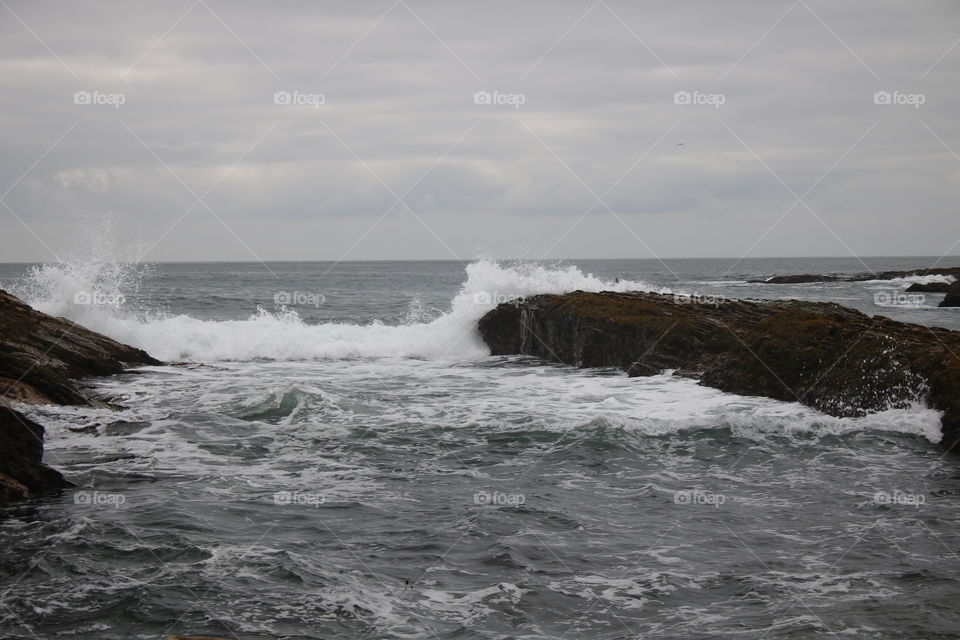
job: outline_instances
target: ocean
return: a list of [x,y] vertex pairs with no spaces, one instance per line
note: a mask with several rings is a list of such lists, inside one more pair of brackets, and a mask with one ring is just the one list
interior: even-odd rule
[[476,331],[477,319],[499,302],[540,293],[580,290],[647,290],[726,298],[793,298],[829,301],[905,321],[960,330],[960,311],[936,308],[942,294],[906,295],[907,280],[778,285],[747,282],[779,274],[862,272],[930,267],[936,257],[882,258],[503,261],[203,263],[136,265],[95,258],[43,265],[0,265],[0,285],[36,307],[148,351],[169,364],[89,381],[92,390],[123,408],[31,407],[27,413],[47,428],[45,460],[78,486],[59,495],[0,507],[0,638],[155,639],[179,633],[252,640],[341,638],[345,639],[910,638],[960,638],[959,460],[938,447],[939,413],[919,406],[857,418],[835,418],[794,403],[723,393],[668,374],[632,380],[616,369],[579,369],[526,357],[491,357]]

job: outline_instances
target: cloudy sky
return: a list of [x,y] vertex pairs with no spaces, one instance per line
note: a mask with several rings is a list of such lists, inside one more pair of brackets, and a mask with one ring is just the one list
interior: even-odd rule
[[956,255],[960,247],[960,4],[952,0],[911,2],[745,1],[624,2],[620,0],[475,2],[410,0],[351,2],[184,0],[159,3],[28,0],[1,0],[0,5],[0,147],[0,261],[44,261],[70,251],[84,228],[110,222],[118,243],[136,247],[145,260],[467,259],[487,257],[628,257]]

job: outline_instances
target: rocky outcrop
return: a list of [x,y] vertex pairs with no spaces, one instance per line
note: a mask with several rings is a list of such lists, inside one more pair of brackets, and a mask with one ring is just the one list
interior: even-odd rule
[[898,322],[879,316],[872,317],[836,304],[798,301],[724,301],[714,304],[690,304],[688,299],[652,293],[577,292],[561,295],[543,295],[499,306],[480,319],[480,332],[494,354],[527,354],[582,367],[616,366],[633,375],[650,375],[666,369],[680,369],[686,377],[699,377],[702,384],[730,392],[801,402],[835,416],[858,416],[889,408],[904,407],[918,401],[943,411],[943,443],[950,448],[960,440],[960,332]]
[[946,295],[943,301],[937,306],[942,307],[960,307],[960,280],[956,281],[946,291]]
[[875,273],[864,273],[852,275],[818,275],[808,274],[775,276],[761,280],[750,280],[751,283],[782,284],[790,284],[824,282],[859,282],[875,280],[888,280],[911,277],[924,276],[952,276],[960,281],[960,267],[935,267],[922,269],[894,271],[886,271]]
[[935,282],[933,283],[915,283],[909,286],[905,291],[909,293],[946,293],[952,284],[948,282]]
[[51,403],[58,404],[96,404],[95,400],[82,391],[71,379],[120,373],[129,365],[161,364],[145,352],[122,344],[63,318],[56,318],[34,310],[7,292],[0,291],[0,395],[8,399],[33,404]]
[[80,378],[120,373],[129,365],[161,364],[141,350],[124,345],[64,319],[52,317],[34,310],[7,292],[0,291],[0,502],[29,497],[64,486],[65,482],[60,474],[41,463],[43,428],[13,408],[10,403],[39,404],[70,404],[107,406],[88,393],[75,381]]

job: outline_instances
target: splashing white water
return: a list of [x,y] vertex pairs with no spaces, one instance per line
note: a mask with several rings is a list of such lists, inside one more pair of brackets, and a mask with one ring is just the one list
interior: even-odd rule
[[[572,266],[549,266],[537,263],[503,264],[488,260],[475,261],[466,267],[466,279],[451,303],[450,310],[439,314],[413,305],[404,324],[393,326],[377,322],[364,325],[337,323],[308,325],[293,310],[281,309],[272,312],[261,309],[247,320],[219,321],[147,313],[129,302],[142,274],[138,265],[127,262],[111,262],[99,259],[36,267],[21,291],[27,301],[38,310],[69,319],[125,343],[138,347],[161,359],[204,362],[260,360],[303,360],[375,357],[407,357],[456,360],[482,357],[489,354],[476,329],[481,316],[502,301],[543,293],[561,293],[576,290],[646,291],[655,289],[644,282],[625,280],[607,281]],[[124,304],[92,304],[76,296],[94,293],[127,296]]]
[[138,262],[138,254],[135,247],[122,251],[113,240],[112,224],[109,218],[84,220],[75,247],[59,261],[32,267],[23,281],[13,289],[16,294],[35,308],[51,315],[68,318],[84,326],[97,325],[103,316],[130,317],[142,312],[138,299],[141,283],[150,274],[152,265]]

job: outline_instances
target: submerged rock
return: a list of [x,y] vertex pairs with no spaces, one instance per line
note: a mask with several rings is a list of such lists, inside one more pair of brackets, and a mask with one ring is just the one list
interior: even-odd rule
[[871,317],[838,304],[797,301],[728,301],[718,304],[689,304],[668,295],[650,293],[576,292],[560,295],[542,295],[498,306],[480,320],[480,334],[496,353],[526,354],[583,367],[616,366],[635,375],[648,375],[664,369],[678,369],[687,377],[700,373],[701,384],[734,393],[801,402],[834,416],[861,416],[871,412],[923,402],[943,412],[943,443],[951,448],[960,438],[960,332],[893,321],[881,316]]
[[120,373],[129,365],[155,365],[161,363],[142,351],[122,344],[61,318],[56,318],[34,310],[9,293],[0,290],[0,502],[28,497],[67,485],[59,473],[41,464],[43,428],[10,406],[11,401],[29,404],[71,404],[97,406],[107,406],[89,394],[74,381],[79,378]]

